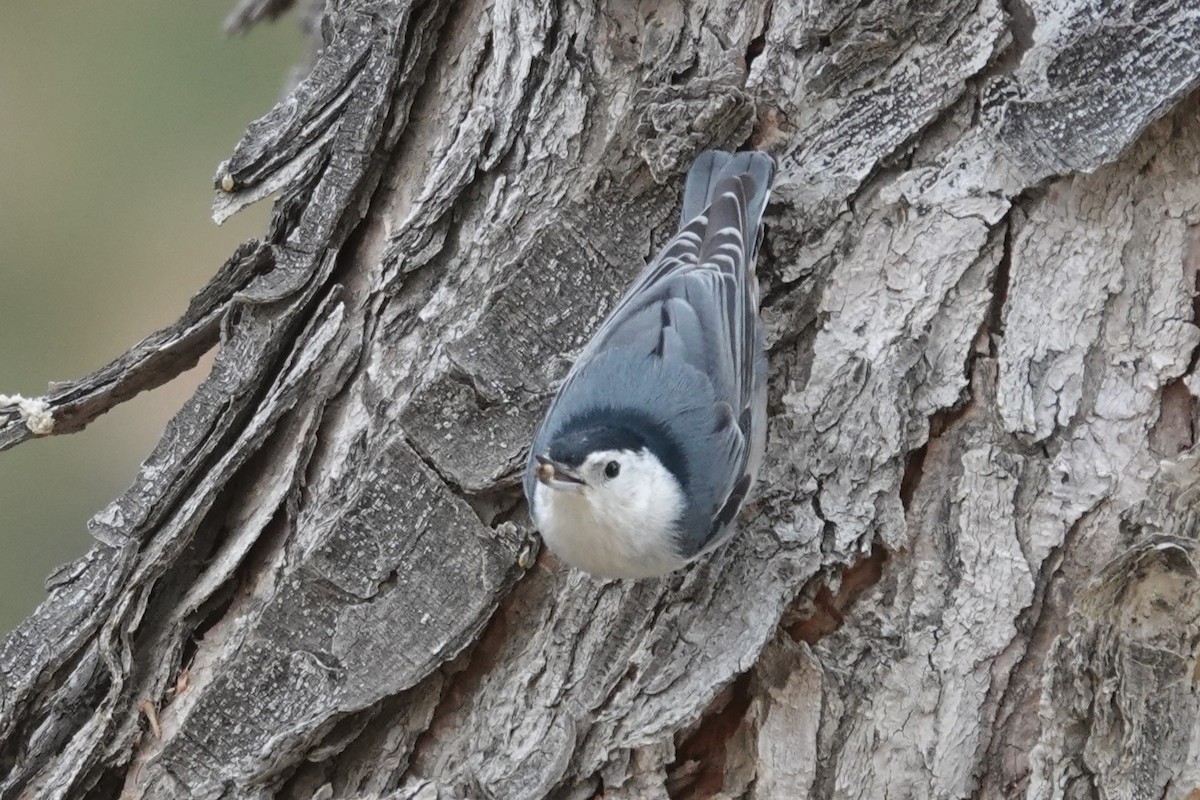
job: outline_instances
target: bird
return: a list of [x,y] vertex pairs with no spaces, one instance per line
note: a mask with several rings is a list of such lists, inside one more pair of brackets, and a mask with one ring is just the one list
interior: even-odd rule
[[563,380],[533,436],[523,482],[531,516],[546,545],[566,564],[601,578],[647,578],[669,574],[722,545],[736,532],[736,517],[754,485],[765,452],[767,363],[755,263],[762,236],[762,221],[776,167],[772,156],[757,150],[733,153],[711,150],[696,156],[685,181],[678,232],[643,270],[600,325]]

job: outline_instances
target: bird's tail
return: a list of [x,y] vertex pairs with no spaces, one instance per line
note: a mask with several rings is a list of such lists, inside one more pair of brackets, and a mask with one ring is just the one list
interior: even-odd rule
[[756,232],[767,202],[775,169],[775,162],[770,155],[757,151],[732,153],[710,150],[702,153],[697,157],[689,171],[684,191],[680,227],[684,227],[712,203],[722,179],[749,176],[750,182],[742,181],[746,196],[747,230]]

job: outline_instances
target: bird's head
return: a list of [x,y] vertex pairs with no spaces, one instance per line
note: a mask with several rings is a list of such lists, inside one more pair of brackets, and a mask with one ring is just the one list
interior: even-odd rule
[[664,425],[655,424],[639,416],[619,411],[607,410],[571,420],[552,436],[544,453],[535,453],[535,475],[540,483],[559,492],[579,494],[592,498],[609,497],[614,503],[624,498],[629,503],[649,489],[664,497],[682,496],[686,479],[686,467],[681,449]]
[[[642,549],[657,562],[678,557],[678,528],[687,505],[685,472],[680,453],[660,433],[643,431],[641,426],[608,419],[571,424],[551,438],[546,452],[536,453],[531,467],[537,480],[535,509],[537,522],[549,544],[569,561],[597,574],[628,576],[641,574],[639,565],[629,563]],[[623,553],[619,563],[600,565],[595,549]]]
[[646,449],[599,449],[586,454],[580,461],[554,459],[548,454],[536,456],[535,475],[541,484],[557,492],[580,495],[590,502],[620,502],[624,497],[627,502],[640,494],[639,488],[663,484],[667,488],[679,491],[678,482],[653,453]]

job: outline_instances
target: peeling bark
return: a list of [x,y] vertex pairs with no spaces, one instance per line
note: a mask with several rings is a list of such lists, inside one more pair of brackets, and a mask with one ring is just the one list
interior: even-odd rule
[[[1171,3],[1037,2],[573,4],[424,0],[342,0],[311,12],[316,48],[309,73],[248,132],[216,176],[218,219],[274,194],[274,215],[262,242],[243,246],[176,323],[96,373],[45,397],[57,433],[77,430],[124,398],[169,379],[219,341],[213,372],[171,424],[130,489],[91,521],[94,549],[50,578],[47,601],[0,645],[0,798],[744,798],[1189,797],[1200,788],[1200,727],[1195,685],[1200,616],[1197,542],[1197,271],[1200,266],[1200,127],[1196,126],[1200,15]],[[524,447],[557,379],[646,257],[671,234],[682,172],[701,148],[749,144],[771,151],[781,163],[760,262],[772,368],[768,459],[738,539],[684,573],[649,582],[596,581],[539,552],[517,486]],[[227,21],[233,31],[282,12],[287,2],[246,0]],[[17,413],[0,407],[0,450],[34,438]]]

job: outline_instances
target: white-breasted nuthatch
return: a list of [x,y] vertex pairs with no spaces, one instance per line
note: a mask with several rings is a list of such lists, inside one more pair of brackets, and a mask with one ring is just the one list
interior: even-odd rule
[[756,478],[765,446],[767,368],[754,265],[761,234],[761,221],[774,172],[773,158],[761,152],[726,153],[708,150],[696,159],[686,179],[679,232],[644,270],[608,316],[566,376],[534,437],[524,482],[532,516],[548,546],[565,562],[598,576],[640,578],[668,573],[722,544],[735,532],[735,519]]

